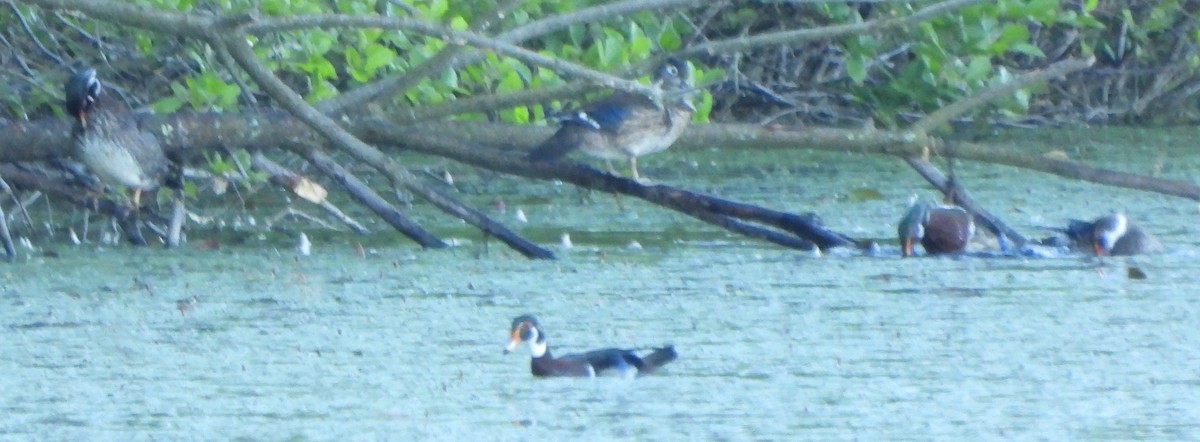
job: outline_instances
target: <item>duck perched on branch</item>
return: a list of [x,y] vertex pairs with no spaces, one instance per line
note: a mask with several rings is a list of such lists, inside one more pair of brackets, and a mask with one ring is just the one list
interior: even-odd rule
[[629,160],[633,180],[642,181],[636,164],[639,156],[667,149],[682,134],[695,110],[691,101],[692,69],[686,61],[671,57],[655,71],[653,83],[664,91],[664,103],[658,103],[643,95],[621,91],[587,105],[561,119],[561,126],[555,134],[529,153],[528,158],[532,161],[544,161],[560,158],[576,149],[608,161],[608,170],[616,176],[610,160]]
[[135,208],[139,207],[141,194],[154,191],[162,185],[168,174],[170,163],[157,139],[138,127],[129,110],[122,102],[106,95],[94,69],[85,68],[74,73],[65,86],[66,110],[76,121],[73,133],[75,144],[75,155],[105,184],[125,187],[133,191],[132,202]]

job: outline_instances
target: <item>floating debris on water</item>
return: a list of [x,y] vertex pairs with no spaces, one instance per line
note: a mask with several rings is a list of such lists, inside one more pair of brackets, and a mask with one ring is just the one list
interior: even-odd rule
[[301,232],[299,238],[298,252],[299,252],[301,256],[309,256],[311,253],[311,249],[312,245],[311,242],[305,233]]

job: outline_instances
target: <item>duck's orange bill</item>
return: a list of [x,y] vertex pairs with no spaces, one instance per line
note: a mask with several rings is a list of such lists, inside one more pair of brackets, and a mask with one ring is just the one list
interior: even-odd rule
[[912,239],[910,238],[905,238],[903,242],[902,249],[902,256],[908,257],[912,255],[913,248]]
[[1105,252],[1103,248],[1098,241],[1093,243],[1094,249],[1094,250],[1097,256],[1102,256],[1106,253]]
[[510,341],[505,348],[505,353],[510,352],[520,345],[522,341],[520,335],[520,329],[518,328],[512,331],[511,337]]

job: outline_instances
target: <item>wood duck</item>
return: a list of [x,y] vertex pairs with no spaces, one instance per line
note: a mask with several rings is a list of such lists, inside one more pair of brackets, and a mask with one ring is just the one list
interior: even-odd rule
[[963,208],[952,205],[938,205],[925,201],[917,201],[909,209],[898,225],[898,233],[904,257],[913,256],[914,242],[920,242],[927,254],[957,253],[964,250],[975,232],[973,216]]
[[511,340],[504,350],[505,355],[524,342],[528,343],[532,353],[531,370],[535,377],[593,377],[611,372],[627,377],[641,376],[649,374],[677,358],[677,354],[673,346],[669,345],[655,349],[644,357],[638,356],[634,350],[611,348],[590,351],[585,353],[571,354],[556,358],[551,355],[544,333],[535,317],[531,315],[520,315],[513,320],[511,330]]
[[65,85],[66,109],[77,120],[72,134],[75,142],[75,155],[103,182],[110,185],[121,185],[133,190],[133,204],[135,208],[139,206],[141,193],[155,190],[162,184],[168,172],[170,164],[155,136],[139,129],[128,108],[120,101],[103,94],[103,89],[94,69],[86,68],[75,73]]
[[1122,213],[1114,213],[1098,218],[1092,222],[1072,219],[1065,231],[1075,247],[1083,249],[1100,256],[1108,255],[1117,256],[1125,256],[1160,252],[1163,248],[1160,242],[1151,234],[1132,222]]
[[576,149],[607,161],[609,171],[615,175],[611,160],[627,159],[630,163],[632,178],[641,181],[637,166],[637,156],[666,150],[682,134],[695,110],[691,100],[692,72],[688,62],[671,57],[655,71],[653,83],[663,90],[666,101],[661,106],[646,96],[628,92],[617,92],[570,114],[560,120],[561,126],[555,134],[529,153],[528,158],[532,161],[543,161],[559,158]]

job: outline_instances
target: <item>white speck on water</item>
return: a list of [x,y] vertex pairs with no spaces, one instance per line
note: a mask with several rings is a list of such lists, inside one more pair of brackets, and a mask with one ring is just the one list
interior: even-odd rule
[[301,232],[299,236],[299,243],[297,249],[301,256],[310,256],[311,252],[312,244],[306,233]]

